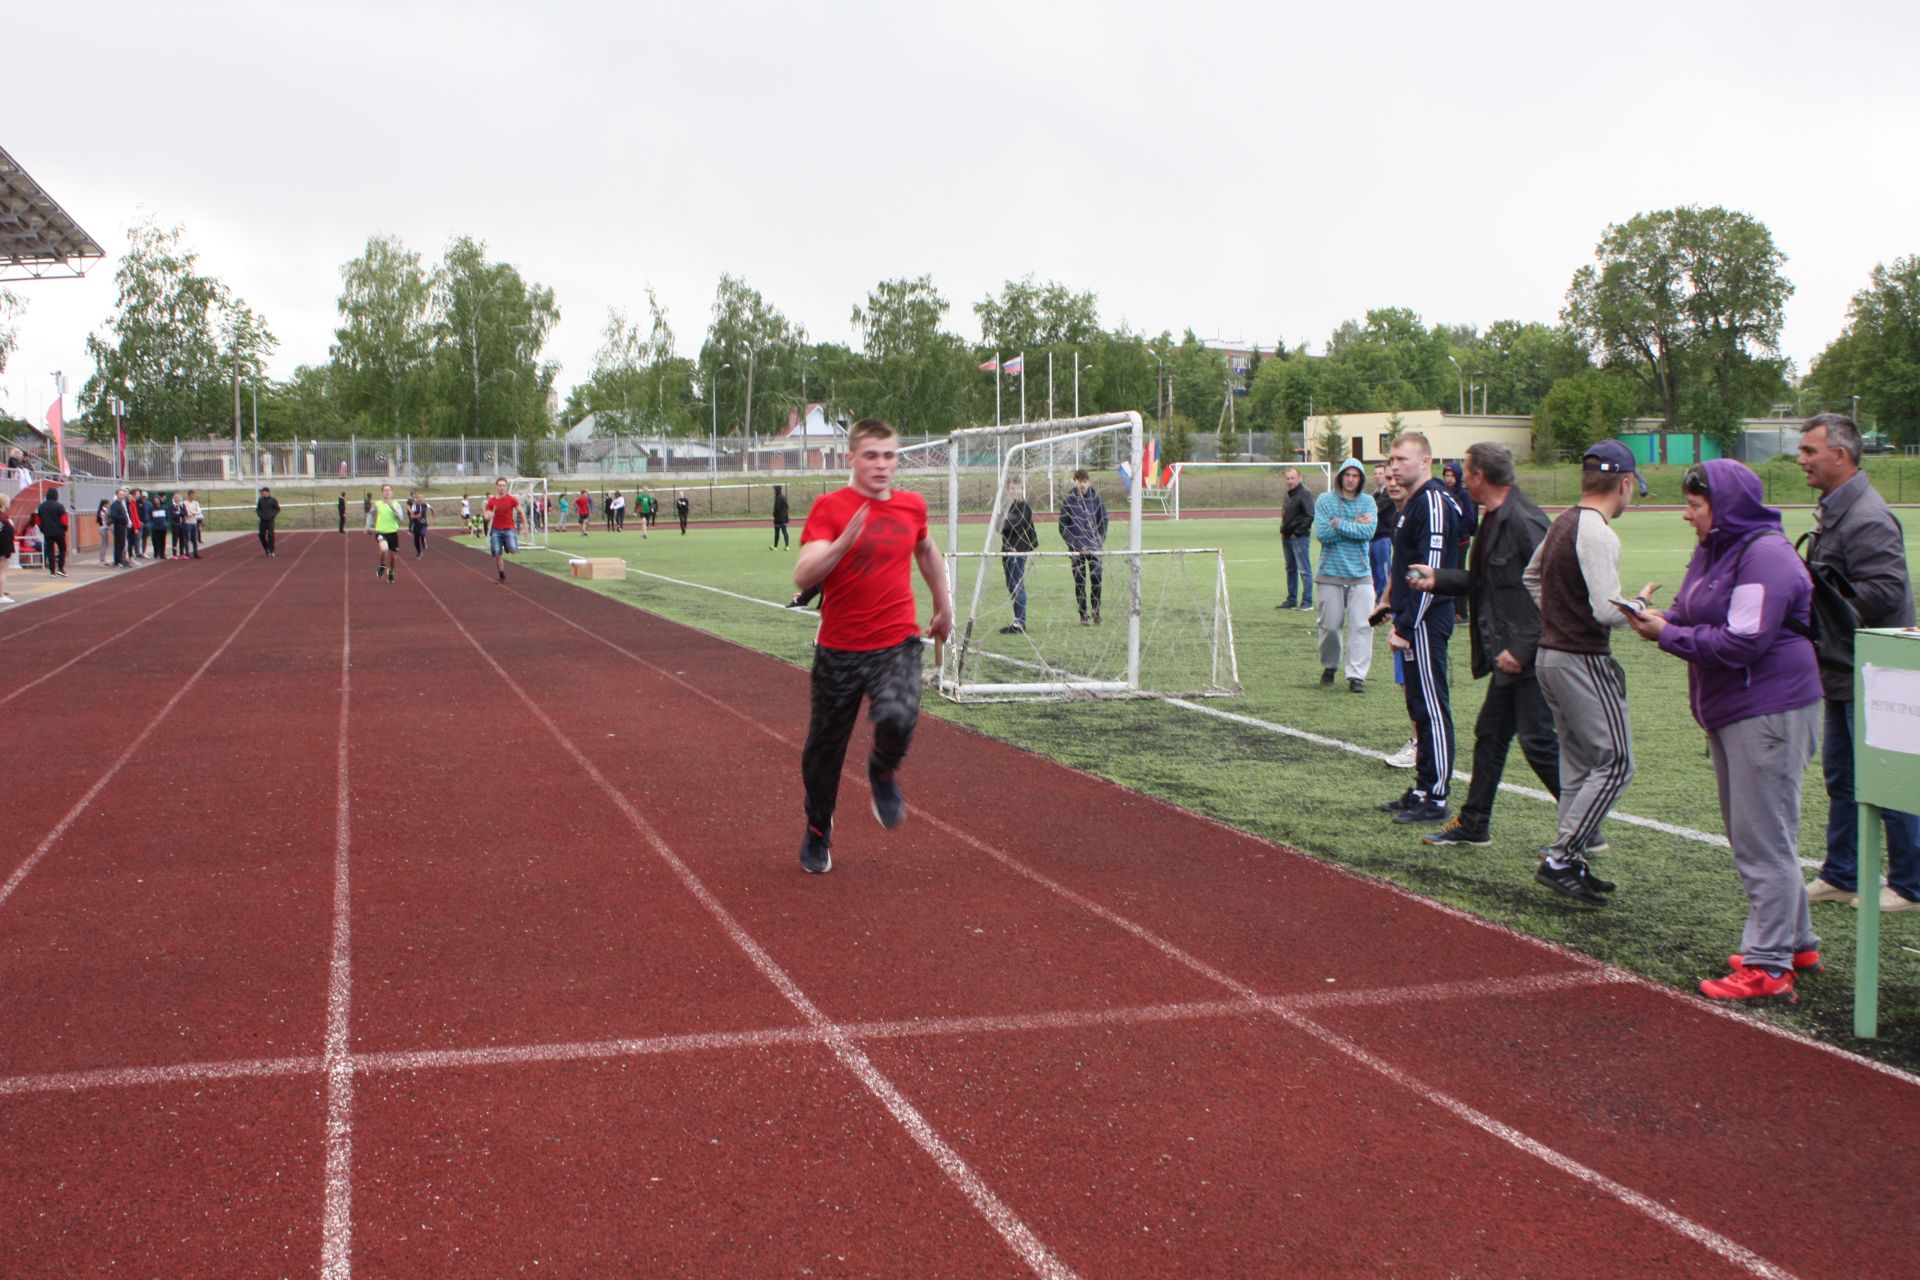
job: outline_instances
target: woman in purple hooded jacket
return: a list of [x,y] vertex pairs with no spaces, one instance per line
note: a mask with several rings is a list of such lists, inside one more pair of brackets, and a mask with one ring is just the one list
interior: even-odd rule
[[1817,972],[1821,965],[1797,855],[1803,773],[1814,753],[1820,730],[1822,693],[1815,650],[1804,633],[1810,621],[1811,582],[1783,532],[1780,511],[1763,505],[1761,483],[1754,473],[1733,460],[1714,460],[1689,468],[1683,479],[1687,519],[1700,541],[1670,610],[1628,615],[1635,630],[1689,664],[1689,694],[1694,717],[1706,731],[1725,827],[1750,905],[1740,953],[1730,957],[1731,975],[1701,982],[1702,994],[1722,999],[1794,998],[1795,973]]

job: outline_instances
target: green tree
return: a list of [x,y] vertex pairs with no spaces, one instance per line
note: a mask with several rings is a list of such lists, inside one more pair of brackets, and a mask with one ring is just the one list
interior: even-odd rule
[[1765,225],[1742,212],[1691,206],[1642,214],[1607,229],[1596,249],[1596,262],[1575,272],[1562,318],[1606,367],[1632,373],[1648,389],[1669,427],[1678,426],[1685,411],[1711,419],[1695,424],[1724,436],[1742,413],[1763,408],[1776,388],[1781,367],[1766,368],[1767,359],[1776,355],[1784,305],[1793,288],[1781,272],[1784,260]]
[[15,323],[27,303],[22,296],[9,290],[0,289],[0,372],[4,372],[8,358],[17,347],[18,336]]
[[1621,424],[1632,415],[1640,398],[1641,389],[1621,375],[1590,369],[1556,382],[1534,413],[1534,454],[1539,457],[1551,459],[1557,451],[1577,454],[1599,438],[1617,435]]
[[1380,308],[1367,311],[1364,320],[1346,320],[1328,340],[1326,360],[1328,380],[1341,383],[1328,388],[1330,398],[1338,398],[1338,408],[1349,412],[1425,408],[1454,403],[1457,384],[1448,359],[1452,345],[1449,331],[1441,327],[1427,328],[1418,314],[1406,308]]
[[1051,349],[1062,350],[1090,344],[1099,331],[1097,300],[1092,292],[1076,293],[1055,280],[1037,283],[1031,275],[1006,282],[998,295],[982,299],[973,308],[981,329],[983,348],[1009,357],[1025,350],[1031,355]]
[[513,265],[488,261],[485,243],[463,235],[453,242],[431,279],[431,317],[433,384],[439,410],[429,418],[433,434],[487,437],[538,437],[550,434],[553,422],[546,406],[558,368],[538,358],[560,313],[551,288],[526,282]]
[[126,426],[130,440],[201,436],[232,418],[231,380],[237,362],[245,375],[256,371],[275,342],[263,320],[235,300],[221,281],[203,272],[180,227],[162,228],[149,219],[129,229],[129,248],[116,272],[116,308],[103,331],[89,335],[86,345],[96,371],[81,391],[80,402],[90,419],[105,420],[107,401],[117,397],[127,402]]
[[1859,395],[1862,416],[1871,415],[1888,435],[1908,443],[1920,440],[1920,256],[1908,256],[1874,267],[1868,285],[1851,300],[1847,330],[1816,361],[1813,378],[1836,408],[1850,405],[1853,395]]
[[262,439],[338,440],[350,434],[349,421],[340,402],[340,395],[333,368],[326,365],[300,365],[289,379],[268,384],[262,389],[260,401],[260,435]]
[[980,398],[973,355],[960,338],[941,327],[950,305],[928,276],[883,281],[870,290],[864,304],[852,308],[851,321],[862,339],[863,366],[850,369],[863,416],[878,416],[894,424],[904,435],[939,434],[966,425]]
[[1195,432],[1194,422],[1182,412],[1176,411],[1168,418],[1160,432],[1160,461],[1165,464],[1171,464],[1189,461],[1191,457],[1191,442]]
[[420,255],[392,236],[372,236],[361,255],[341,266],[342,288],[337,303],[340,320],[331,349],[331,368],[338,394],[337,403],[352,433],[392,435],[424,429],[428,395],[428,367],[432,337],[429,327],[430,283]]
[[1489,413],[1513,415],[1531,414],[1557,381],[1574,376],[1591,365],[1588,355],[1579,338],[1567,326],[1503,319],[1489,326],[1469,347],[1456,347],[1453,353],[1463,369],[1476,376],[1487,389],[1485,398]]
[[1347,452],[1347,443],[1342,422],[1337,414],[1328,414],[1324,420],[1320,437],[1317,443],[1318,460],[1336,465],[1345,459]]
[[1192,330],[1187,329],[1178,347],[1166,357],[1166,366],[1175,410],[1194,422],[1212,425],[1220,420],[1231,376],[1225,357],[1205,344]]
[[717,285],[710,323],[697,363],[717,402],[720,433],[738,432],[746,417],[749,374],[752,379],[751,431],[764,434],[784,427],[785,411],[797,398],[805,353],[796,355],[796,348],[805,346],[805,337],[755,289],[738,277],[722,275]]

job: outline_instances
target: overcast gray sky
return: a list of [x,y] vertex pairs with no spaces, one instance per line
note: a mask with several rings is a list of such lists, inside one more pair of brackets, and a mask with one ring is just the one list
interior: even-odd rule
[[952,303],[951,327],[975,338],[972,302],[1027,272],[1098,293],[1103,321],[1231,339],[1322,343],[1339,321],[1380,305],[1411,306],[1430,321],[1555,320],[1568,282],[1609,222],[1678,203],[1725,204],[1770,225],[1794,283],[1783,346],[1803,369],[1843,325],[1846,303],[1876,263],[1920,251],[1920,172],[1909,151],[1920,116],[1920,5],[1901,3],[1374,4],[1345,6],[1093,3],[542,4],[392,0],[388,3],[68,4],[55,35],[11,42],[1,142],[110,253],[85,281],[12,285],[29,300],[0,406],[38,421],[60,367],[76,393],[89,370],[83,339],[108,316],[126,226],[144,212],[184,227],[204,266],[265,315],[280,341],[275,374],[327,358],[342,264],[375,232],[395,233],[432,260],[461,232],[556,291],[563,315],[550,347],[563,389],[587,375],[609,305],[641,313],[649,282],[667,306],[684,354],[698,349],[719,273],[740,274],[818,340],[850,337],[849,311],[878,279],[930,272]]

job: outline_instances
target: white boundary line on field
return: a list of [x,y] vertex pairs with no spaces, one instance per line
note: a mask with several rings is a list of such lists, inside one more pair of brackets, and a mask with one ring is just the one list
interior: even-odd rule
[[822,1033],[824,1046],[853,1074],[1033,1272],[1050,1280],[1067,1280],[1075,1275],[961,1157],[852,1039],[811,1000],[782,966],[756,941],[709,888],[673,850],[620,789],[613,784],[496,659],[423,578],[422,586],[465,638],[576,764],[601,790],[745,956],[815,1031]]
[[350,893],[351,802],[349,756],[349,719],[351,695],[351,624],[350,557],[343,555],[342,576],[340,687],[337,741],[333,903],[325,1040],[326,1149],[321,1272],[323,1280],[345,1280],[351,1273],[352,1206],[352,1117],[354,1093],[353,1066],[350,1059],[351,944]]

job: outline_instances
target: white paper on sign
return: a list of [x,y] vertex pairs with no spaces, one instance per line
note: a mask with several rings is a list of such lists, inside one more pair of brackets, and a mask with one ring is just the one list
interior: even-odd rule
[[1889,668],[1868,664],[1864,667],[1864,689],[1865,743],[1870,747],[1920,756],[1920,671]]

